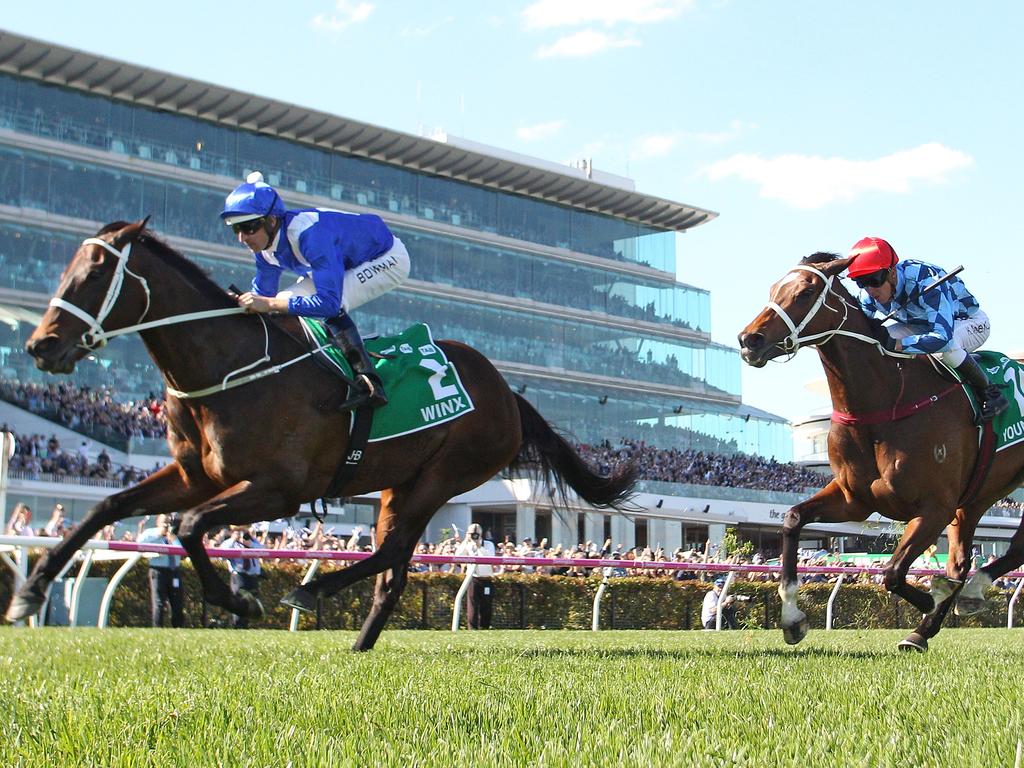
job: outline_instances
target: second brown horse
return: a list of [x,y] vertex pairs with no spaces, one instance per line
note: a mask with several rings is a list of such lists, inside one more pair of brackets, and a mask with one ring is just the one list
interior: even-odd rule
[[[835,416],[828,435],[828,454],[834,477],[820,492],[790,509],[785,516],[782,537],[782,624],[786,642],[799,643],[809,630],[806,615],[797,607],[797,561],[800,532],[807,523],[863,521],[875,512],[907,525],[884,573],[884,587],[907,600],[925,615],[914,631],[900,643],[900,649],[923,651],[939,629],[970,571],[972,542],[979,519],[991,504],[1015,489],[1024,478],[1024,445],[998,452],[985,482],[963,505],[959,502],[970,480],[978,452],[978,433],[966,395],[951,386],[951,379],[928,358],[885,353],[878,341],[885,330],[868,318],[838,278],[850,261],[828,252],[810,255],[771,287],[769,304],[738,334],[742,358],[757,368],[776,357],[794,354],[802,346],[816,346],[826,374]],[[905,581],[911,564],[946,528],[949,542],[946,580],[934,579],[931,594]],[[984,585],[1024,561],[1024,522],[1005,556],[967,584],[972,596],[966,607],[975,610]],[[919,410],[903,407],[921,402]]]

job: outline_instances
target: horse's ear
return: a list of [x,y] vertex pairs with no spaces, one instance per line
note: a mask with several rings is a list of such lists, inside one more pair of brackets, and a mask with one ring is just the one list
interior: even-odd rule
[[114,240],[114,244],[116,248],[120,249],[124,248],[127,244],[135,241],[143,232],[150,217],[148,214],[145,218],[139,221],[129,224],[119,231]]
[[845,271],[853,260],[853,256],[832,261],[825,264],[817,265],[820,270],[827,276],[833,276],[838,275]]

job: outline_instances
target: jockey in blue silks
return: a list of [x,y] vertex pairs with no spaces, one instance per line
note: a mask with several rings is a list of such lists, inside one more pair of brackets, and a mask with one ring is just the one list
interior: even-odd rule
[[895,310],[894,323],[885,327],[890,336],[884,344],[889,350],[913,354],[931,354],[939,356],[946,365],[955,369],[976,394],[984,420],[990,420],[1008,408],[1008,401],[998,386],[991,384],[984,370],[970,353],[976,351],[988,338],[991,328],[989,318],[961,280],[955,276],[930,290],[924,291],[947,273],[942,268],[920,261],[899,259],[889,243],[879,237],[865,237],[852,247],[847,273],[860,288],[859,301],[867,316],[881,319]]
[[[368,404],[376,408],[387,403],[386,394],[349,311],[399,286],[407,279],[410,267],[408,252],[379,216],[318,208],[287,210],[277,191],[263,181],[262,173],[255,172],[228,195],[220,216],[255,257],[256,271],[251,290],[238,297],[239,305],[252,313],[283,313],[324,319],[335,342],[352,366],[359,387],[341,407],[346,410]],[[302,276],[292,289],[277,293],[280,276],[286,269]]]

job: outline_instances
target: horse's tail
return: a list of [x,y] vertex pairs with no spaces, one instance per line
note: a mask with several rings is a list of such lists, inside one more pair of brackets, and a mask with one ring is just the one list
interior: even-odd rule
[[595,507],[623,509],[628,506],[636,479],[636,468],[631,462],[620,466],[608,476],[599,475],[587,464],[569,442],[561,435],[521,395],[515,394],[520,417],[523,440],[521,448],[509,468],[523,470],[544,482],[550,494],[556,492],[564,499],[566,495],[566,486],[570,487],[583,499]]

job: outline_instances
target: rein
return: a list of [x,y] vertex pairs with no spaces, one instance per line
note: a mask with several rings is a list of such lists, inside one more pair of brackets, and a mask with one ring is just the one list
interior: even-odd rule
[[[128,243],[122,251],[103,239],[93,237],[83,240],[82,245],[99,245],[118,259],[112,279],[100,308],[95,316],[59,297],[52,297],[49,306],[66,311],[86,323],[88,330],[82,334],[78,347],[93,351],[106,345],[110,339],[130,333],[205,319],[244,314],[245,310],[239,306],[172,315],[165,318],[143,322],[151,307],[151,294],[148,281],[128,268],[127,264],[133,243]],[[280,364],[270,366],[237,379],[232,377],[270,361],[269,348],[269,330],[265,319],[259,315],[265,334],[264,353],[262,357],[225,375],[220,383],[199,390],[183,391],[170,386],[164,373],[166,393],[179,399],[198,398],[235,388],[278,373],[292,365],[315,355],[330,345],[325,344]],[[113,309],[120,296],[125,273],[139,281],[146,299],[145,307],[135,324],[111,331],[105,331],[101,325]]]

